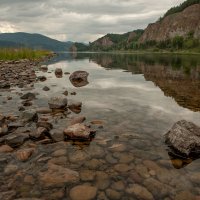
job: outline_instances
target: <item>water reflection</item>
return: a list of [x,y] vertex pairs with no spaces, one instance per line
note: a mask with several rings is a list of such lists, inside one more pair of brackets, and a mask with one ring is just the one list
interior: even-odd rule
[[[163,136],[174,123],[183,118],[198,124],[200,120],[200,114],[198,105],[199,99],[199,92],[197,88],[199,81],[199,58],[195,56],[139,55],[105,54],[79,54],[71,56],[63,52],[47,63],[48,71],[44,70],[35,72],[42,80],[45,76],[45,82],[37,81],[31,91],[38,95],[29,108],[34,109],[48,107],[48,101],[51,97],[60,96],[65,94],[70,102],[80,101],[83,106],[79,109],[71,106],[62,113],[58,110],[49,116],[53,124],[54,131],[65,129],[71,119],[77,116],[78,111],[87,118],[85,122],[97,131],[95,137],[90,141],[81,142],[69,140],[45,145],[37,143],[34,145],[36,149],[34,155],[25,163],[19,162],[9,155],[8,160],[9,164],[18,165],[20,170],[16,175],[4,176],[4,169],[7,164],[3,161],[5,154],[1,158],[0,177],[2,177],[2,185],[8,185],[10,189],[17,191],[17,197],[29,198],[31,193],[33,198],[49,199],[49,193],[56,196],[51,199],[70,199],[70,190],[79,185],[91,185],[97,188],[96,199],[114,199],[110,196],[110,190],[118,193],[118,199],[142,199],[137,195],[143,192],[135,193],[135,188],[144,191],[150,195],[152,199],[183,199],[184,194],[196,197],[200,196],[199,184],[200,180],[199,159],[179,157],[168,152],[162,140]],[[18,93],[25,93],[25,88],[12,88],[12,91],[5,91],[0,94],[0,109],[3,114],[19,115],[18,108],[22,102]],[[74,87],[68,76],[79,69],[89,73],[88,80],[89,84],[82,87]],[[76,183],[66,184],[62,174],[68,168],[74,170],[80,175],[80,180]],[[63,74],[62,78],[57,78],[54,71],[61,67]],[[12,100],[7,101],[3,104],[8,95],[13,96]],[[52,181],[50,187],[48,177],[52,177],[52,170],[54,170]],[[27,183],[27,175],[32,175],[32,181]],[[59,181],[61,177],[62,183],[56,185],[55,181]],[[48,91],[42,90],[46,86],[50,87]],[[56,165],[56,170],[48,167]],[[47,177],[46,182],[43,177]]]
[[79,60],[80,59],[89,58],[90,61],[94,62],[103,67],[107,69],[124,69],[124,72],[131,72],[134,74],[143,74],[147,81],[151,81],[163,91],[165,96],[171,97],[181,106],[189,109],[193,111],[200,111],[200,60],[199,56],[173,55],[141,55],[119,54],[102,54],[95,53],[91,54],[77,54],[75,59]]

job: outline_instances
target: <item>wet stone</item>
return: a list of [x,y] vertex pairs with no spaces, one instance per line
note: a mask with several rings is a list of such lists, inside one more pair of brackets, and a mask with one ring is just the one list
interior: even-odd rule
[[40,172],[39,175],[39,179],[42,186],[47,187],[54,187],[61,186],[64,184],[71,183],[75,183],[79,181],[79,176],[78,172],[74,171],[70,169],[66,168],[53,164],[48,164],[48,170],[44,172]]
[[86,166],[90,169],[94,169],[92,170],[97,169],[98,169],[103,165],[103,161],[101,161],[97,159],[93,159],[88,161],[85,163],[85,167]]
[[125,188],[125,186],[123,182],[122,181],[119,181],[112,183],[111,186],[114,190],[121,191],[123,191]]
[[53,140],[53,141],[57,142],[64,141],[64,137],[63,130],[59,129],[52,129],[52,131],[51,129],[49,133],[50,135]]
[[31,110],[26,110],[21,113],[21,118],[23,122],[34,122],[32,121],[36,122],[38,120],[38,116],[35,110],[33,109],[29,109]]
[[33,154],[34,150],[35,149],[30,148],[28,149],[22,149],[17,151],[16,153],[16,157],[19,161],[23,161],[23,162],[27,161],[32,154]]
[[116,200],[115,199],[117,200],[121,198],[121,193],[116,191],[112,189],[107,189],[106,192],[107,197],[112,200]]
[[74,187],[70,190],[69,195],[71,199],[72,200],[93,200],[96,196],[97,192],[97,188],[92,186],[86,185],[79,185]]
[[16,165],[10,164],[6,166],[4,170],[4,174],[6,175],[10,175],[14,173],[18,170],[18,166]]
[[188,199],[192,200],[196,200],[195,196],[189,191],[183,191],[177,194],[176,195],[174,199],[175,200],[190,200]]
[[106,172],[100,171],[96,171],[96,181],[95,185],[99,188],[97,189],[104,190],[109,187],[110,183],[111,185],[108,174],[104,173]]
[[133,167],[126,164],[116,164],[114,167],[114,168],[117,172],[121,172],[121,173],[130,171],[132,168]]
[[95,177],[95,171],[91,170],[82,170],[80,173],[80,177],[82,181],[93,181]]
[[0,147],[0,153],[8,153],[13,151],[14,149],[7,145],[3,145],[1,146]]
[[10,200],[14,199],[16,195],[16,191],[12,190],[11,191],[1,192],[0,193],[0,199],[3,200]]
[[84,122],[86,119],[86,117],[84,116],[77,116],[79,117],[75,117],[70,121],[70,125],[72,125]]
[[50,88],[46,86],[44,87],[43,88],[44,91],[49,91],[50,89]]
[[127,193],[131,195],[133,195],[139,199],[144,200],[154,200],[154,198],[152,194],[144,187],[140,185],[136,184],[131,185],[128,189],[127,187],[126,191]]
[[25,140],[29,138],[29,135],[25,134],[18,134],[14,135],[11,135],[7,137],[6,136],[5,143],[13,148],[17,147],[23,144]]
[[40,114],[48,114],[52,112],[52,109],[50,109],[47,107],[44,107],[36,109],[36,112]]
[[33,93],[29,92],[25,94],[20,97],[21,99],[26,100],[32,100],[36,98],[36,95]]
[[50,110],[51,109],[58,109],[65,108],[66,107],[68,102],[66,98],[60,97],[52,97],[48,102]]

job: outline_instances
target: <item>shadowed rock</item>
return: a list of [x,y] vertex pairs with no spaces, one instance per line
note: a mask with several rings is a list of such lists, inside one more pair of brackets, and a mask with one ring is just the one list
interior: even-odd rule
[[81,87],[85,86],[89,83],[87,79],[87,78],[89,74],[85,71],[76,71],[72,73],[69,78],[73,86],[77,87]]

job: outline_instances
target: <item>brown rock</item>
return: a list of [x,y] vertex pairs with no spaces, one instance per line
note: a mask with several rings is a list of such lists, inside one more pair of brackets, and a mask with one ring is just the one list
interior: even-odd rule
[[91,131],[88,127],[83,124],[78,123],[73,125],[72,125],[67,128],[64,130],[64,134],[71,139],[78,139],[89,140],[91,135]]
[[13,147],[12,149],[9,145],[4,145],[0,146],[0,153],[8,153],[13,151]]
[[138,199],[143,200],[154,200],[154,198],[152,194],[145,188],[142,186],[137,184],[133,184],[132,186],[126,189],[126,192],[132,195],[135,195]]
[[34,150],[35,149],[32,148],[28,149],[18,150],[16,153],[16,158],[20,161],[27,161],[32,154],[33,154]]
[[174,199],[175,200],[196,200],[195,196],[189,191],[182,191],[176,195]]
[[107,197],[112,200],[117,200],[121,198],[121,193],[118,192],[112,189],[107,189],[106,192]]
[[40,172],[39,175],[39,179],[41,183],[44,187],[50,187],[63,186],[63,184],[71,183],[75,183],[79,181],[79,174],[75,171],[53,164],[48,163],[48,170],[44,172]]
[[75,124],[84,122],[86,119],[86,117],[84,116],[80,116],[73,118],[70,123],[70,125],[74,125]]
[[76,71],[72,73],[69,78],[73,86],[78,87],[82,87],[88,84],[88,82],[87,78],[89,74],[85,71]]
[[95,198],[97,193],[97,188],[92,186],[86,185],[78,185],[80,186],[76,186],[71,189],[69,195],[72,200],[91,200]]

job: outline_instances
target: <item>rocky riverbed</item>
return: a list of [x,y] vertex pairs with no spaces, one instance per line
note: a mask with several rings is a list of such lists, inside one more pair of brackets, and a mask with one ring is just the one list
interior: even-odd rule
[[[5,200],[21,199],[46,200],[68,199],[73,200],[90,200],[94,199],[105,200],[109,199],[136,200],[155,200],[160,199],[169,200],[200,199],[198,164],[190,165],[189,172],[184,167],[193,161],[189,158],[176,158],[168,159],[165,149],[160,148],[162,144],[160,136],[154,133],[153,126],[142,126],[141,131],[145,132],[145,128],[152,131],[150,135],[144,135],[131,131],[133,123],[122,119],[124,114],[111,116],[105,112],[106,118],[92,118],[84,114],[84,105],[87,100],[83,101],[79,97],[79,90],[75,89],[89,84],[87,78],[92,75],[82,71],[74,72],[64,71],[59,65],[50,71],[47,65],[24,60],[19,62],[1,62],[0,69],[1,84],[0,97],[1,106],[0,123],[0,199]],[[47,84],[51,76],[56,76],[57,83],[63,77],[71,81],[74,89],[69,89],[62,87],[59,91],[55,91],[55,83]],[[108,123],[109,118],[111,122],[113,117],[122,121],[118,124]],[[44,97],[39,96],[42,90]],[[79,72],[80,77],[76,77]],[[40,90],[35,88],[40,86]]]

